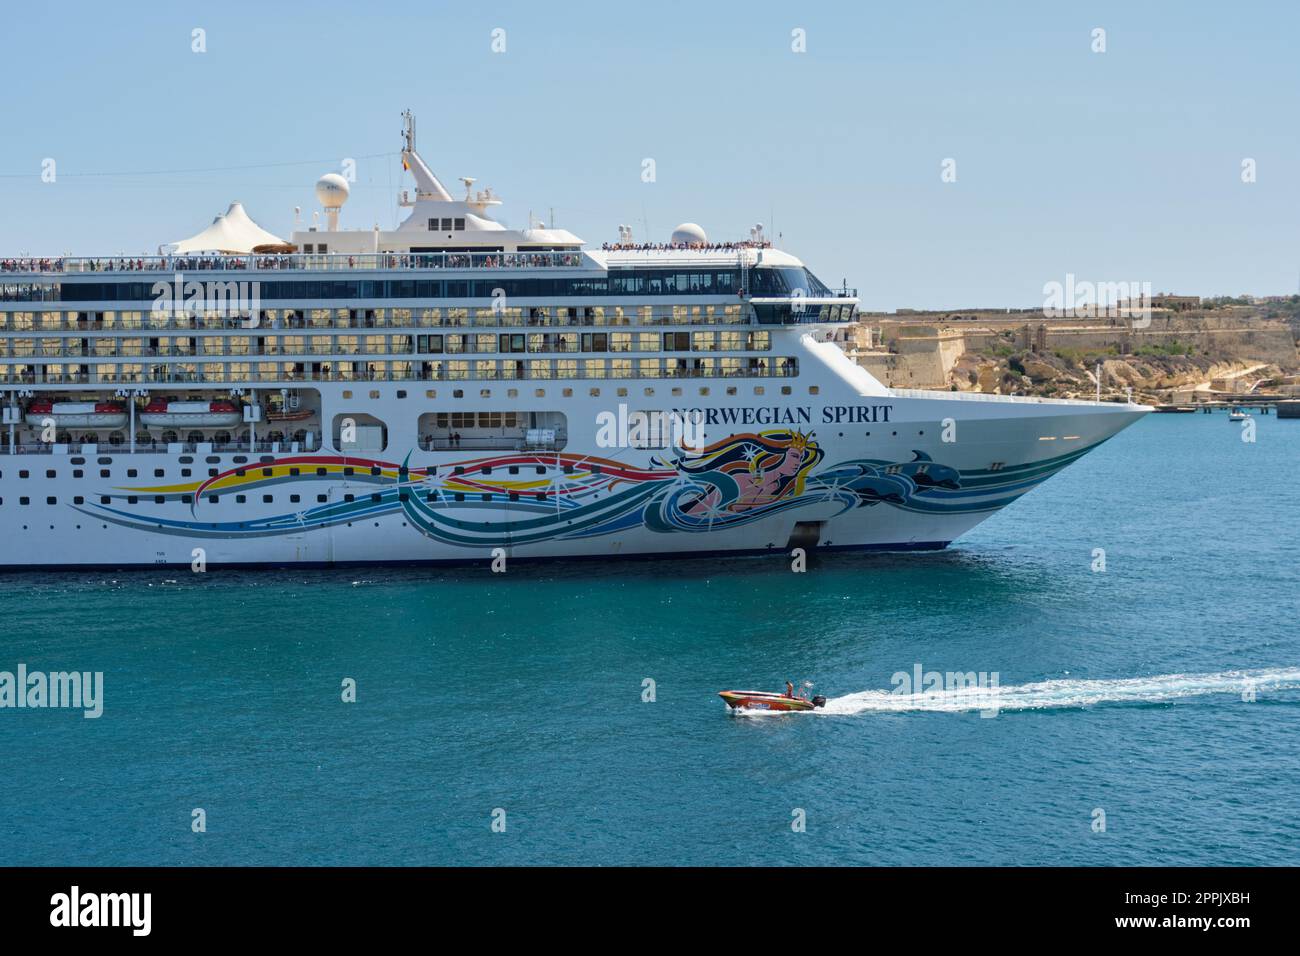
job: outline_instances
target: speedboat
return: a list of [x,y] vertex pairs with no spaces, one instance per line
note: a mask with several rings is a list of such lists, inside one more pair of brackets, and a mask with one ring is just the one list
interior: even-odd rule
[[718,693],[731,709],[755,710],[779,712],[808,711],[825,705],[826,697],[818,695],[811,698],[789,696],[781,693],[760,691],[738,690],[725,690]]
[[1235,409],[1229,412],[1229,421],[1243,421],[1250,417],[1248,414],[1240,410]]

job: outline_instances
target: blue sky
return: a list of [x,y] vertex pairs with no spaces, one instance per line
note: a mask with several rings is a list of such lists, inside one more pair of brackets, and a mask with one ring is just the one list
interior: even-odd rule
[[[355,157],[358,179],[343,224],[363,228],[394,225],[401,109],[417,113],[420,151],[446,184],[471,174],[503,196],[502,220],[522,227],[530,209],[598,245],[628,222],[639,239],[664,240],[677,222],[696,220],[715,238],[739,238],[760,221],[827,282],[856,285],[867,309],[1038,306],[1048,281],[1150,281],[1154,290],[1196,294],[1290,294],[1300,286],[1300,65],[1295,53],[1300,3],[969,3],[494,3],[232,3],[214,5],[77,3],[9,6],[0,40],[0,255],[139,253],[196,232],[235,198],[267,229],[287,236],[297,205],[309,219],[316,177]],[[206,30],[207,53],[191,52],[191,30]],[[492,29],[505,29],[506,53],[490,51]],[[806,30],[807,53],[791,52],[793,29]],[[56,159],[57,182],[41,182],[41,162]],[[1092,30],[1106,29],[1106,53],[1092,53]],[[1257,182],[1240,181],[1244,158],[1256,160]],[[941,163],[956,160],[957,182],[941,182]],[[641,182],[644,158],[656,160],[656,182]]]

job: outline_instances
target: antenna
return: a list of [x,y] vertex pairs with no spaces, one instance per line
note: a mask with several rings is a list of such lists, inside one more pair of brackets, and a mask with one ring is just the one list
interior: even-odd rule
[[409,108],[401,114],[404,122],[403,127],[403,135],[406,145],[407,152],[413,152],[415,148],[415,120],[413,115]]

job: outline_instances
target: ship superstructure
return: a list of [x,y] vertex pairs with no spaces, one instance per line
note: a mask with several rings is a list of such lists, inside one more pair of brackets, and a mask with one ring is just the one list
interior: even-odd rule
[[[827,339],[856,313],[856,292],[827,287],[793,255],[773,247],[756,227],[743,242],[710,242],[699,227],[686,223],[662,246],[621,241],[590,250],[572,233],[534,223],[511,231],[490,215],[501,199],[467,179],[457,200],[416,152],[414,121],[407,115],[402,156],[416,188],[401,199],[409,214],[395,231],[340,229],[347,180],[328,174],[316,186],[327,225],[293,233],[291,241],[131,258],[0,259],[0,566],[262,565],[481,560],[498,553],[521,558],[772,552],[794,548],[933,549],[944,545],[1146,413],[1141,406],[887,389]],[[208,241],[231,245],[253,225],[234,205]]]

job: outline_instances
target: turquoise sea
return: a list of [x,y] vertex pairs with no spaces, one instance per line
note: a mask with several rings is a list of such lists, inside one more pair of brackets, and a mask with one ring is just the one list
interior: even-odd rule
[[[796,575],[784,557],[462,569],[0,575],[0,669],[104,671],[104,716],[92,720],[67,710],[0,710],[0,864],[1300,864],[1300,483],[1300,422],[1261,417],[1253,445],[1222,415],[1149,416],[940,554],[824,556]],[[995,673],[1008,705],[988,718],[948,696],[908,701],[890,693],[892,674],[927,670]],[[831,703],[815,716],[731,717],[715,692],[732,687],[780,688],[786,680],[811,679]],[[341,701],[343,679],[356,680],[356,703]],[[194,808],[206,811],[206,832],[191,831]]]

